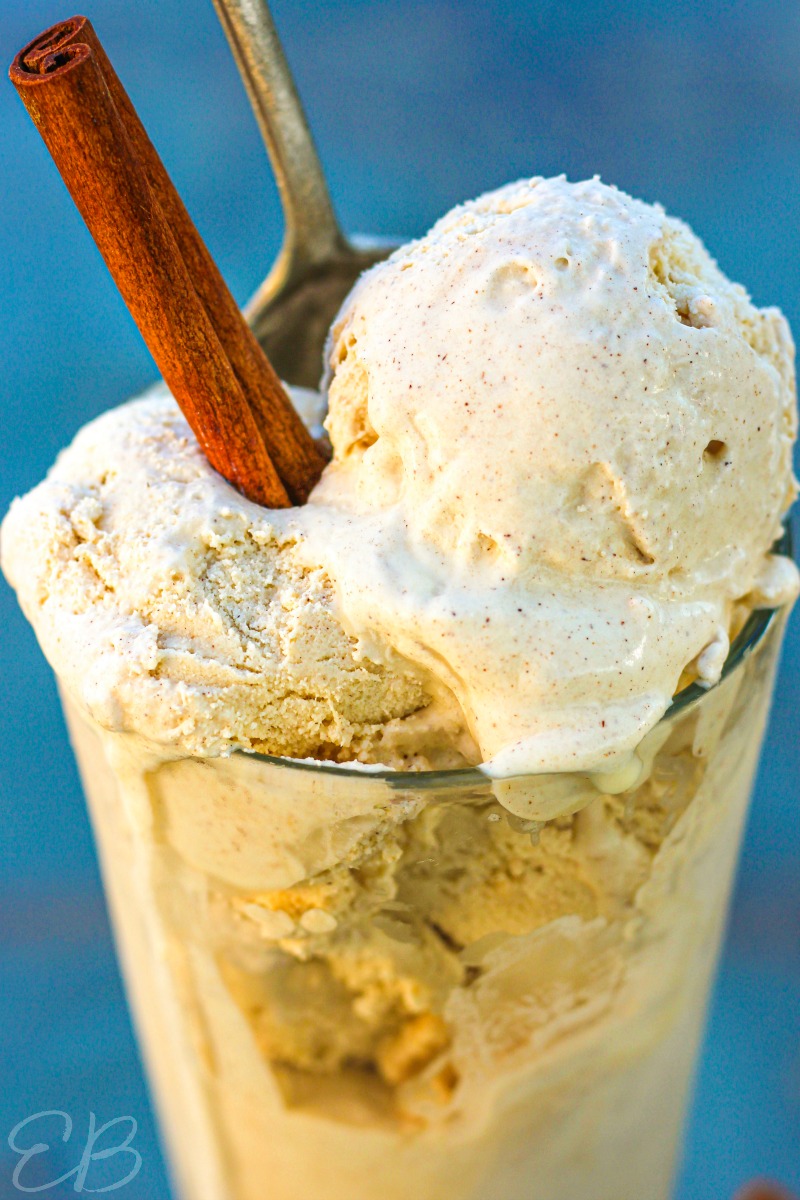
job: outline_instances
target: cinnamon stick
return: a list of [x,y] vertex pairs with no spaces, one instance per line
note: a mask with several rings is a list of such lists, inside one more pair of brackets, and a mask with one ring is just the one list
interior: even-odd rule
[[[50,28],[22,49],[13,62],[10,76],[40,129],[171,389],[182,406],[212,464],[250,497],[275,508],[292,501],[304,502],[326,462],[299,418],[235,302],[194,225],[87,18],[78,16]],[[126,248],[118,243],[126,239],[126,221],[108,205],[127,180],[128,189],[141,194],[143,182],[150,193],[146,222],[154,221],[155,265],[169,260],[168,276],[181,275],[183,295],[189,284],[207,317],[205,323],[192,308],[199,338],[214,344],[214,376],[219,384],[226,373],[217,352],[220,348],[240,386],[237,390],[226,380],[226,392],[236,399],[232,411],[213,418],[207,401],[179,395],[180,384],[174,374],[175,354],[165,356],[164,329],[145,328],[140,318],[152,316],[152,304],[141,294],[136,262],[126,261]],[[70,65],[86,58],[66,52],[81,44],[90,48],[94,72],[105,84],[107,96],[99,97],[96,79],[90,87],[80,87],[75,72],[88,76],[88,67]],[[89,153],[82,170],[77,167],[74,143],[76,121],[81,125]],[[119,161],[109,173],[108,141],[98,133],[98,122],[120,142]],[[187,320],[180,322],[178,357],[187,353]],[[271,460],[286,488],[279,488],[267,460]],[[100,111],[93,113],[88,93],[92,90]],[[58,81],[62,70],[73,76],[66,85]],[[220,432],[232,444],[226,448],[218,444]],[[92,157],[99,160],[92,179]],[[70,97],[67,108],[58,92]],[[164,280],[158,291],[163,306]],[[250,415],[241,411],[240,395]],[[49,81],[45,98],[41,81]]]
[[199,296],[261,426],[276,467],[294,503],[304,503],[326,462],[286,395],[279,380],[245,320],[186,209],[140,119],[87,17],[77,16],[50,28],[26,46],[18,57],[28,70],[36,71],[45,56],[77,41],[88,44],[93,50],[128,135],[185,260]]

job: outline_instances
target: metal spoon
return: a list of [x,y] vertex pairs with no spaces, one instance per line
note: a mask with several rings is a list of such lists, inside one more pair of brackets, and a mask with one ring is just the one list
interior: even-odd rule
[[372,238],[349,242],[338,225],[323,172],[302,106],[266,0],[213,0],[228,39],[251,102],[275,172],[285,218],[284,244],[269,274],[244,311],[256,335],[281,378],[290,383],[316,388],[321,374],[323,347],[328,328],[349,289],[363,270],[388,256],[395,245]]

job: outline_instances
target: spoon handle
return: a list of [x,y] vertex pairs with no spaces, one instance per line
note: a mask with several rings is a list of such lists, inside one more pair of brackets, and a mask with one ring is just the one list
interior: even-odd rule
[[288,63],[266,0],[213,0],[244,82],[276,176],[285,218],[284,240],[277,268],[284,279],[291,278],[309,266],[324,262],[345,250],[347,245],[337,222],[324,174]]

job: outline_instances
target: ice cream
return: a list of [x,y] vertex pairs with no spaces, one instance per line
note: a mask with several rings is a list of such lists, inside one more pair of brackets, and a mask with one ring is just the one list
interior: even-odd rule
[[[299,757],[354,757],[358,749],[375,753],[393,720],[426,708],[432,697],[423,672],[399,659],[389,666],[360,653],[337,619],[333,586],[322,568],[307,567],[297,553],[298,534],[283,514],[248,503],[208,466],[184,419],[163,387],[151,395],[106,414],[83,429],[43,484],[14,505],[3,528],[3,563],[60,679],[87,712],[105,728],[134,732],[174,753],[218,753],[234,746]],[[445,721],[442,765],[463,765],[453,720]]]
[[453,705],[447,711],[453,762],[490,760],[493,773],[605,768],[629,753],[665,711],[687,667],[711,684],[719,676],[739,604],[764,589],[777,600],[795,586],[794,571],[768,554],[794,492],[790,455],[795,431],[793,348],[786,322],[776,309],[761,310],[724,277],[688,227],[596,180],[574,185],[561,179],[518,182],[453,211],[428,234],[364,275],[332,330],[327,386],[334,459],[306,508],[272,512],[246,503],[207,466],[183,421],[165,397],[110,412],[82,433],[42,487],[12,509],[3,536],[5,568],[60,677],[102,724],[196,751],[238,746],[297,756],[383,758],[372,742],[386,724],[454,696],[466,728],[453,743]]
[[[336,455],[312,507],[333,511],[314,547],[335,576],[348,628],[377,635],[442,678],[459,699],[482,753],[498,773],[602,767],[614,754],[632,749],[665,710],[688,663],[713,683],[725,658],[734,605],[759,584],[783,513],[792,499],[791,450],[795,421],[792,342],[785,321],[776,310],[757,310],[741,288],[728,282],[686,225],[595,180],[575,186],[559,178],[513,184],[445,216],[429,234],[362,278],[333,328],[330,363],[330,429]],[[336,570],[341,538],[347,541],[349,571]],[[342,512],[353,517],[341,534]]]
[[[778,646],[777,620],[749,659],[718,684],[731,641],[756,607],[785,605],[797,591],[796,568],[771,550],[795,491],[790,457],[796,426],[792,342],[785,320],[727,280],[686,225],[595,180],[573,185],[562,179],[520,181],[460,208],[361,278],[332,328],[322,397],[297,396],[310,425],[326,410],[334,457],[305,507],[271,512],[246,501],[213,471],[164,388],[104,415],[82,430],[41,485],[14,505],[2,528],[3,566],[61,682],[93,812],[134,1002],[187,1196],[194,1200],[262,1200],[265,1177],[276,1200],[392,1200],[412,1194],[424,1200],[659,1200],[665,1195]],[[675,692],[694,679],[711,691],[663,720]],[[311,761],[284,766],[238,750]],[[376,776],[320,763],[391,768]]]

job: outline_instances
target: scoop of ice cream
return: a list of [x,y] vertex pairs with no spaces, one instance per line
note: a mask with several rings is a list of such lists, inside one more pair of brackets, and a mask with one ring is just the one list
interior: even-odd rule
[[364,276],[335,324],[331,346],[329,428],[337,460],[325,493],[364,511],[403,502],[411,537],[435,548],[457,567],[498,560],[515,578],[548,567],[582,579],[665,580],[671,572],[713,581],[736,574],[741,564],[761,560],[791,499],[791,448],[794,431],[793,348],[785,318],[775,309],[758,310],[740,286],[729,282],[685,224],[596,180],[573,186],[562,179],[519,182],[452,211],[425,236]]
[[[362,277],[335,323],[330,342],[328,428],[336,455],[313,499],[321,534],[312,531],[313,554],[330,567],[349,630],[374,635],[440,676],[459,698],[483,753],[501,771],[599,766],[633,745],[664,712],[687,663],[712,683],[724,662],[733,605],[756,588],[776,589],[767,556],[794,493],[790,454],[796,427],[792,339],[780,312],[755,308],[742,287],[728,280],[685,224],[596,180],[572,185],[563,178],[514,183],[449,213],[429,233]],[[797,585],[790,568],[783,597]]]
[[68,690],[104,728],[137,732],[154,742],[193,753],[213,753],[234,745],[297,756],[350,757],[394,720],[430,703],[421,673],[399,660],[387,666],[361,654],[335,617],[332,587],[324,571],[303,565],[294,554],[297,537],[272,519],[278,515],[247,502],[210,468],[172,398],[163,390],[115,410],[86,426],[58,460],[46,481],[13,506],[2,528],[3,565],[53,667]]

